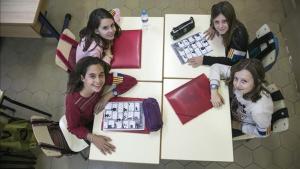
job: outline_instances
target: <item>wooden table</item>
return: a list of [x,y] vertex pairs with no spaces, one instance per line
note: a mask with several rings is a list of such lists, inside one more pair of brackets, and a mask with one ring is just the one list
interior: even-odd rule
[[[182,124],[171,106],[165,96],[163,96],[163,117],[164,125],[162,130],[161,153],[161,159],[184,160],[207,161],[233,161],[233,151],[231,129],[231,124],[228,88],[223,81],[220,86],[220,94],[223,96],[225,103],[221,108],[213,108],[207,111],[183,125]],[[190,80],[184,79],[164,79],[163,86],[163,93],[164,95],[169,92]]]
[[[226,103],[220,108],[213,108],[205,112],[184,125],[180,121],[175,112],[169,103],[165,96],[163,96],[163,117],[164,125],[162,130],[161,153],[161,159],[184,160],[207,161],[233,161],[233,151],[231,129],[231,125],[229,99],[228,88],[224,83],[221,82],[220,91]],[[201,66],[194,68],[186,64],[182,65],[176,55],[171,46],[174,43],[196,33],[206,31],[210,24],[210,15],[165,14],[165,19],[164,58],[163,93],[164,95],[203,73],[209,77],[209,66]],[[175,41],[172,38],[170,34],[172,28],[189,19],[191,15],[194,19],[195,23],[195,27],[192,31]],[[215,37],[214,39],[208,41],[213,50],[207,55],[216,56],[225,56],[225,49],[221,37]]]
[[[116,152],[110,155],[103,155],[100,151],[95,145],[91,145],[89,158],[90,160],[113,161],[124,162],[145,163],[149,163],[158,164],[160,159],[160,131],[154,132],[150,134],[143,134],[120,132],[105,132],[101,130],[103,112],[102,112],[95,116],[94,120],[93,133],[107,136],[112,139],[112,144],[116,146]],[[143,98],[152,97],[156,99],[161,104],[162,83],[154,82],[138,82],[138,84],[129,91],[121,96],[128,97],[134,97]]]
[[[189,36],[199,32],[203,32],[209,28],[210,22],[210,15],[198,15],[176,14],[165,14],[165,32],[164,37],[165,35],[164,44],[164,73],[163,78],[193,78],[203,73],[208,74],[209,70],[209,66],[200,66],[196,68],[193,68],[187,64],[182,65],[176,55],[171,46],[174,43]],[[175,41],[172,38],[170,34],[172,28],[189,19],[191,15],[194,19],[195,23],[195,28],[191,31],[182,37]],[[208,55],[215,56],[225,56],[225,49],[222,43],[222,37],[216,37],[212,40],[208,41],[211,46],[213,50],[212,52],[208,53]]]

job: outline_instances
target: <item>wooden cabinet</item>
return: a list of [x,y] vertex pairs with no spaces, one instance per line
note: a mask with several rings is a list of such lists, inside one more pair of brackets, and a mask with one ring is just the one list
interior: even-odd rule
[[40,12],[43,8],[43,0],[0,0],[0,36],[3,37],[32,37],[34,38],[41,37],[40,32],[41,25],[38,21],[38,17]]

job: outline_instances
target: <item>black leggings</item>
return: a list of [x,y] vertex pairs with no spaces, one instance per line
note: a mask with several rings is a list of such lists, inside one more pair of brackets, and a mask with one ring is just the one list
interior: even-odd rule
[[232,137],[235,137],[240,136],[245,134],[240,130],[236,129],[232,129]]

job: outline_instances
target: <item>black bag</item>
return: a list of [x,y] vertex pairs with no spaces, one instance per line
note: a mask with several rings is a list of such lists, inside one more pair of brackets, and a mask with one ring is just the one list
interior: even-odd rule
[[173,40],[175,40],[181,37],[190,31],[195,27],[195,23],[193,17],[189,17],[191,18],[187,21],[183,23],[178,26],[173,28],[171,32],[172,33],[170,33],[173,38]]

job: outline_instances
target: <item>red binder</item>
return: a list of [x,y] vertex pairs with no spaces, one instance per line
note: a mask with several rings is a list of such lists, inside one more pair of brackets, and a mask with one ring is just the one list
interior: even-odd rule
[[[120,102],[125,101],[123,102],[128,101],[142,101],[145,99],[141,98],[137,98],[123,97],[116,97],[112,98],[109,102]],[[128,131],[124,130],[115,130],[111,132],[128,132],[135,133],[146,134],[150,134],[149,128],[148,130],[146,127],[146,125],[144,130],[132,130]],[[101,125],[101,130],[103,127],[103,122]]]
[[142,30],[123,30],[120,36],[116,39],[115,39],[113,47],[113,54],[114,56],[111,64],[112,68],[140,68],[141,66],[141,52],[142,34]]
[[170,92],[166,94],[165,95],[181,122],[184,124],[201,114],[213,107],[210,101],[210,92],[209,81],[205,74],[203,74],[199,76],[186,83]]

